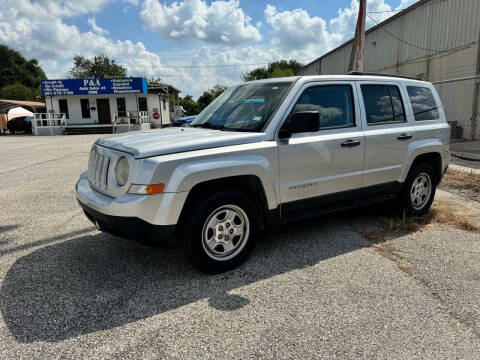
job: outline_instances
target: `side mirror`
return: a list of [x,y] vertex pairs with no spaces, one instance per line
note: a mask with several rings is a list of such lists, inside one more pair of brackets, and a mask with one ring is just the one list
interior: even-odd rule
[[320,117],[318,112],[314,111],[307,111],[301,112],[294,113],[290,115],[285,122],[279,132],[279,137],[283,139],[287,139],[293,134],[298,133],[317,132],[319,129]]

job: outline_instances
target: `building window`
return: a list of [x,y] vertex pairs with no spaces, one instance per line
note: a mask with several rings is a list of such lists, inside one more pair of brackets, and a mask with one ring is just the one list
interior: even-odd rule
[[367,119],[367,123],[370,125],[395,122],[404,122],[406,121],[403,103],[401,97],[398,87],[387,85],[362,85],[361,87]]
[[292,111],[292,113],[308,111],[313,111],[319,113],[320,122],[319,126],[320,130],[332,128],[351,127],[355,126],[353,95],[352,89],[350,85],[328,85],[324,86],[314,86],[309,88],[304,91]]
[[126,107],[125,98],[118,98],[116,99],[117,103],[117,108],[118,116],[121,117],[125,117],[126,115]]
[[164,99],[162,99],[163,105],[163,110],[166,110],[166,100]]
[[139,111],[146,112],[148,111],[147,97],[139,97],[138,99],[138,103]]
[[439,119],[439,113],[437,105],[432,93],[429,88],[423,87],[407,86],[407,90],[412,107],[414,115],[415,121],[430,120],[435,120]]
[[62,113],[66,114],[66,118],[69,119],[69,117],[68,104],[66,99],[60,99],[58,100],[59,108],[60,113]]
[[89,99],[80,99],[81,105],[81,110],[82,118],[84,119],[88,119],[91,117],[90,114],[90,110]]

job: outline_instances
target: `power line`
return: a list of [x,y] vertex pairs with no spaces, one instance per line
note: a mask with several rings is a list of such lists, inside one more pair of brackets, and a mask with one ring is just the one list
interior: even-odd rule
[[[420,46],[409,42],[405,40],[400,38],[384,28],[383,26],[380,26],[380,29],[395,39],[409,46],[420,49],[426,51],[428,51],[438,53],[450,52],[452,50],[443,50],[431,49]],[[377,25],[379,25],[379,23],[372,18],[372,17],[367,14],[366,15],[367,17]]]
[[407,8],[403,8],[399,9],[386,10],[380,11],[366,11],[367,15],[369,12],[370,14],[381,13],[389,13],[402,11],[406,9]]
[[[268,64],[266,61],[265,63],[243,64],[226,64],[204,65],[184,65],[186,66],[178,65],[170,66],[166,65],[162,65],[158,66],[154,65],[139,66],[135,65],[131,66],[134,68],[181,68],[179,69],[186,68],[211,68],[232,67],[253,66],[267,65]],[[128,65],[123,65],[126,66]]]

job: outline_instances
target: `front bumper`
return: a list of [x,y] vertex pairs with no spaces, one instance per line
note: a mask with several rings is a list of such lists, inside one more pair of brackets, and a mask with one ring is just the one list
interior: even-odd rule
[[135,217],[123,217],[106,215],[92,209],[79,201],[79,203],[88,219],[100,230],[119,237],[130,239],[146,244],[151,244],[164,242],[174,238],[175,225],[153,225]]
[[83,172],[76,185],[76,192],[77,200],[87,216],[100,230],[122,237],[150,243],[169,239],[173,236],[180,212],[179,207],[183,206],[184,193],[169,193],[153,195],[147,195],[125,194],[116,198],[109,197],[93,189],[89,184],[87,172]]

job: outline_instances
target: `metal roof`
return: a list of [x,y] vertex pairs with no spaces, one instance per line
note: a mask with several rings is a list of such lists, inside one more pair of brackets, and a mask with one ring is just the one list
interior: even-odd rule
[[[379,23],[366,31],[364,71],[382,69],[393,65],[406,63],[423,57],[441,54],[478,41],[480,28],[480,0],[421,0],[406,9]],[[353,38],[334,49],[304,66],[297,74],[307,73],[338,74],[347,72]]]
[[0,98],[0,113],[8,113],[9,109],[21,106],[22,107],[27,107],[31,109],[35,112],[39,109],[45,108],[45,103],[41,102],[32,101],[14,100],[1,100]]

